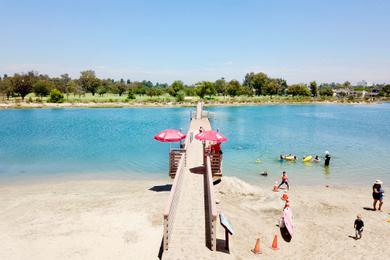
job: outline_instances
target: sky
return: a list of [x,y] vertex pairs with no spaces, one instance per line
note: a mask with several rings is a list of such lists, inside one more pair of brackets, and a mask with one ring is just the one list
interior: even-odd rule
[[313,80],[320,82],[340,82],[349,81],[353,83],[363,80],[374,83],[390,82],[390,0],[196,0],[192,1],[180,0],[109,1],[93,0],[40,1],[0,0],[0,74],[33,71],[52,76],[68,73],[75,78],[79,77],[80,70],[95,69],[97,76],[117,79],[144,80],[169,83],[177,79],[189,84],[204,80],[215,80],[221,78],[242,80],[247,72],[264,72],[272,77],[283,78],[290,83],[307,83]]

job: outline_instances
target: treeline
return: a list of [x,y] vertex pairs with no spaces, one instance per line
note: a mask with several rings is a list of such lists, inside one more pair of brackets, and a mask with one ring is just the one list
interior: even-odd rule
[[[271,96],[276,95],[307,96],[333,96],[333,89],[342,88],[351,88],[349,81],[342,84],[335,83],[319,85],[314,81],[309,84],[298,84],[288,85],[284,79],[278,78],[272,78],[263,73],[247,73],[242,82],[235,80],[227,81],[223,78],[219,79],[214,82],[208,81],[201,81],[191,85],[187,85],[178,80],[169,85],[165,83],[157,83],[155,84],[150,81],[134,81],[122,79],[118,81],[111,79],[99,79],[93,70],[81,71],[78,79],[71,79],[68,74],[64,74],[59,77],[51,77],[37,73],[32,71],[27,73],[15,74],[12,76],[5,75],[0,78],[0,93],[8,99],[12,97],[19,97],[23,100],[28,94],[33,93],[39,98],[41,98],[49,96],[48,102],[62,102],[66,96],[72,95],[81,97],[87,93],[103,96],[107,93],[116,94],[120,96],[125,95],[127,99],[135,99],[136,95],[159,96],[165,94],[175,97],[177,101],[183,101],[185,96],[198,96],[201,98],[218,95],[223,96],[242,96],[265,95]],[[390,96],[390,85],[381,86],[380,93],[384,96]]]

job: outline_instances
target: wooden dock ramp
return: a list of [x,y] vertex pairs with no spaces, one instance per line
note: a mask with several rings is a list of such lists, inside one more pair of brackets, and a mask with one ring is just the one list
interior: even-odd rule
[[198,134],[201,126],[205,130],[211,130],[211,126],[207,114],[203,110],[203,104],[199,102],[195,113],[191,113],[191,121],[184,147],[185,151],[179,161],[177,169],[167,205],[164,212],[163,259],[199,259],[212,257],[216,249],[216,229],[218,216],[214,194],[212,170],[211,162],[209,157],[204,158],[203,145],[201,141],[195,139],[195,135]]

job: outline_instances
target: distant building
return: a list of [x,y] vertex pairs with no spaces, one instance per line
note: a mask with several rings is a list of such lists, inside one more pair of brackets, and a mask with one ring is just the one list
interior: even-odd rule
[[341,88],[339,89],[333,89],[333,96],[336,97],[343,97],[352,96],[357,98],[362,97],[360,98],[367,97],[374,97],[378,95],[380,91],[376,90],[370,91],[363,90],[361,91],[355,90],[348,88]]
[[352,89],[348,88],[338,88],[340,89],[335,89],[331,90],[333,91],[333,96],[342,97],[352,95],[352,94],[354,91]]
[[357,82],[357,86],[360,87],[369,87],[373,85],[371,82],[368,82],[364,80]]

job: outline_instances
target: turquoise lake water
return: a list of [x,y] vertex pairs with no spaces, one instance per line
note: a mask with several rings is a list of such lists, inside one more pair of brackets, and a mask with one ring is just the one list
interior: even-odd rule
[[[390,103],[374,105],[281,105],[259,106],[211,107],[206,109],[216,113],[211,121],[213,128],[217,128],[230,139],[223,146],[224,156],[223,169],[225,175],[237,176],[249,181],[259,183],[273,181],[278,178],[283,169],[289,173],[290,183],[318,184],[325,183],[367,183],[379,178],[389,184],[390,180]],[[95,109],[46,109],[0,110],[0,181],[71,176],[148,178],[167,178],[169,144],[154,141],[153,136],[161,130],[168,128],[181,128],[187,132],[191,108],[143,108]],[[321,164],[303,164],[299,159],[296,163],[280,162],[278,158],[280,154],[293,153],[300,158],[307,154],[323,156],[327,149],[332,155],[331,166],[327,169]],[[269,172],[269,177],[263,177],[258,174],[265,170]],[[262,163],[255,163],[258,158]]]

